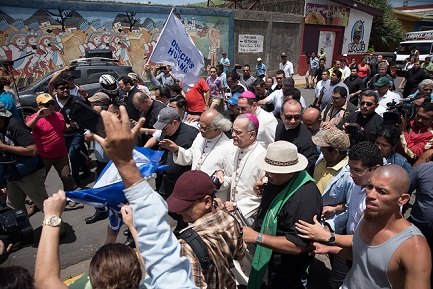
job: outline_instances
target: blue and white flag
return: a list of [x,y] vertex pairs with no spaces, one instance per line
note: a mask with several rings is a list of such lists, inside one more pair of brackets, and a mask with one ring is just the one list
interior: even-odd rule
[[[118,213],[119,210],[118,205],[126,202],[126,198],[123,192],[124,188],[125,188],[119,173],[113,162],[111,160],[106,166],[96,182],[93,188],[86,189],[78,191],[66,191],[66,197],[75,202],[88,204],[97,207],[103,207],[107,205]],[[164,171],[168,166],[160,166],[158,162],[163,154],[163,151],[156,151],[148,149],[149,148],[136,147],[133,152],[133,158],[143,177],[149,176],[157,172]]]
[[172,10],[159,37],[158,41],[149,59],[149,62],[168,64],[172,66],[172,73],[174,77],[182,81],[183,85],[195,84],[199,79],[201,74],[201,70],[204,65],[204,59],[202,54],[198,48],[195,45],[191,38],[186,32],[182,22],[177,18],[172,9]]

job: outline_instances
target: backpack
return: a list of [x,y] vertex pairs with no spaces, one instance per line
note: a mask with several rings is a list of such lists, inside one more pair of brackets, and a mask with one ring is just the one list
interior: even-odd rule
[[219,288],[219,281],[218,270],[216,266],[212,260],[209,255],[208,247],[203,240],[196,231],[193,230],[193,228],[188,228],[181,233],[176,237],[179,239],[183,239],[192,249],[196,255],[200,263],[201,268],[205,273],[209,269],[211,265],[214,265],[216,272],[216,288]]

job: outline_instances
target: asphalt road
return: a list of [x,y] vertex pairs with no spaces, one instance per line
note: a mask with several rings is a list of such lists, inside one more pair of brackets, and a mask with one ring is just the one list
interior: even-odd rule
[[[61,269],[63,269],[60,277],[64,280],[69,277],[86,271],[88,267],[88,261],[97,249],[104,244],[106,234],[107,220],[88,225],[83,220],[94,213],[93,207],[79,204],[74,208],[67,207],[62,217],[65,223],[65,233],[60,242]],[[38,243],[40,237],[43,215],[40,211],[30,218],[31,223],[34,229],[34,245],[23,248],[16,252],[11,253],[8,258],[1,263],[0,267],[16,265],[23,266],[33,273]],[[329,272],[329,263],[326,256],[317,257],[310,269],[309,288],[327,288],[327,280]],[[60,180],[53,168],[47,177],[46,184],[48,194],[51,195],[58,190],[62,188]],[[308,107],[314,100],[314,89],[306,89],[302,86],[299,87]],[[88,178],[88,185],[90,188],[93,184],[94,175]],[[120,234],[119,233],[118,241],[122,242],[127,238]],[[401,77],[396,80],[397,85],[401,82]],[[301,84],[301,80],[296,82]]]

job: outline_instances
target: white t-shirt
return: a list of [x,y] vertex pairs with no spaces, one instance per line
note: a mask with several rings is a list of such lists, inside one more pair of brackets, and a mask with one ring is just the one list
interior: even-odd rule
[[294,74],[294,70],[293,65],[290,61],[287,61],[285,64],[281,63],[279,65],[279,69],[284,71],[285,73],[285,77],[290,77]]

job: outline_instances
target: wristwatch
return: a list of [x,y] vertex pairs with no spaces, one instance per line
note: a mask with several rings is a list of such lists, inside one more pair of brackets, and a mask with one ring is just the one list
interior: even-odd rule
[[335,244],[335,236],[334,232],[330,232],[330,238],[328,240],[328,244],[332,245]]
[[263,237],[261,233],[259,233],[256,238],[256,244],[261,245],[262,241],[262,237]]
[[47,218],[46,218],[42,221],[42,225],[44,226],[59,227],[62,221],[63,220],[59,217],[55,215],[52,216]]

